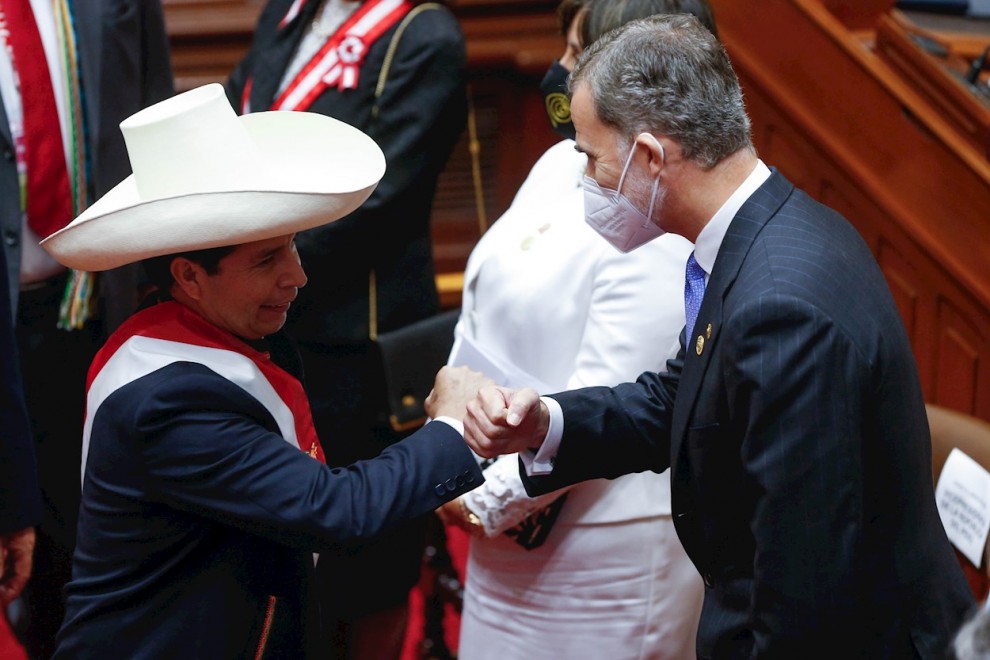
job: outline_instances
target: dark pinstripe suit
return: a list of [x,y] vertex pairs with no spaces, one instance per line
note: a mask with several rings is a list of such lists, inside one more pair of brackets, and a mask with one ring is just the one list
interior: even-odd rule
[[857,232],[835,212],[815,202],[775,171],[733,218],[717,256],[696,327],[702,335],[712,325],[700,354],[694,336],[665,375],[645,374],[635,383],[555,395],[564,410],[565,432],[552,476],[528,480],[535,493],[567,482],[672,466],[673,509],[679,537],[707,583],[697,649],[701,657],[862,658],[941,657],[972,599],[944,533],[934,503],[928,427],[912,351],[881,271]]

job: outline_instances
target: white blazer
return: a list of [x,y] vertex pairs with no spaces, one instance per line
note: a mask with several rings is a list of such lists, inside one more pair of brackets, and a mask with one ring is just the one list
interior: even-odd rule
[[[585,222],[581,182],[587,159],[574,150],[574,141],[566,140],[550,148],[535,165],[506,213],[489,229],[472,252],[466,268],[461,317],[456,329],[451,364],[461,364],[466,344],[473,344],[495,361],[512,367],[552,390],[545,393],[593,385],[612,385],[636,378],[642,371],[663,371],[666,359],[676,354],[679,334],[684,326],[683,293],[685,262],[693,247],[685,238],[667,234],[625,255],[611,246]],[[642,473],[611,480],[597,480],[573,486],[556,524],[587,524],[619,521],[670,514],[669,474]],[[480,516],[490,537],[502,532],[556,496],[527,497],[522,486],[515,455],[502,458],[486,470],[486,483],[466,495],[468,506]]]

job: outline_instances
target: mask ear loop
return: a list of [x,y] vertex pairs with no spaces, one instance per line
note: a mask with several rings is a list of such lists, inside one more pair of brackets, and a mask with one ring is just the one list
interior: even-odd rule
[[[642,226],[644,229],[652,220],[652,214],[659,187],[659,173],[653,185],[646,221]],[[635,140],[634,140],[619,180],[618,187],[616,192],[621,194],[621,189],[635,149]],[[645,132],[638,135],[637,138],[643,136],[647,136],[652,139],[660,150],[662,164],[665,163],[665,151],[662,145],[651,133]]]
[[631,163],[631,159],[636,147],[635,141],[633,141],[623,169],[617,186],[616,193],[621,194],[621,189],[629,167]]
[[[651,195],[647,216],[647,222],[652,222],[652,215],[659,188],[659,172],[654,182]],[[659,149],[661,154],[661,168],[665,163],[665,151],[662,145],[656,137],[650,133],[643,133],[639,135],[649,136],[655,143]]]

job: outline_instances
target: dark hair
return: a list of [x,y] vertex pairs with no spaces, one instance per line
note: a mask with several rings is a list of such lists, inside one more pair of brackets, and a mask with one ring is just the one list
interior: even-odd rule
[[171,264],[174,259],[181,257],[199,265],[209,274],[213,275],[219,272],[219,262],[226,256],[236,249],[237,245],[231,245],[179,253],[164,255],[147,259],[142,262],[148,281],[155,288],[160,299],[171,299],[171,288],[174,283],[174,279],[171,273]]
[[583,9],[589,5],[592,0],[562,0],[557,9],[557,15],[560,31],[562,36],[567,37],[567,33],[576,17]]
[[590,0],[589,11],[581,26],[581,36],[582,46],[586,47],[593,43],[604,34],[634,20],[654,15],[677,14],[689,14],[694,16],[713,34],[717,36],[716,24],[712,10],[707,0]]

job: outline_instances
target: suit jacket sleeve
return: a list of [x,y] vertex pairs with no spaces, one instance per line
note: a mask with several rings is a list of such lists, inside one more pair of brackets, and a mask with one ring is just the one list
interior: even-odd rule
[[528,476],[521,464],[520,470],[527,492],[533,496],[585,480],[597,478],[615,478],[624,474],[649,470],[661,472],[670,466],[670,421],[682,365],[683,345],[678,358],[668,361],[666,373],[644,373],[633,383],[624,383],[612,388],[592,387],[551,395],[562,407],[564,422],[563,435],[552,473],[544,476]]
[[[643,370],[662,368],[666,358],[677,349],[678,331],[684,327],[684,311],[681,302],[681,279],[690,244],[677,237],[671,236],[646,248],[624,255],[606,245],[601,257],[594,264],[593,286],[581,339],[574,357],[574,370],[568,375],[567,387],[615,384],[634,377]],[[564,491],[555,491],[553,496],[527,497],[515,454],[501,457],[485,471],[486,483],[466,496],[468,505],[481,519],[489,536],[502,532],[559,496]],[[542,329],[545,340],[552,336],[555,329],[549,326]]]
[[472,455],[457,431],[442,422],[431,423],[407,439],[389,447],[379,457],[332,470],[286,442],[269,428],[272,420],[252,397],[204,367],[182,364],[162,369],[160,377],[148,381],[141,403],[126,423],[135,425],[137,436],[147,443],[143,451],[149,497],[169,506],[244,529],[284,544],[310,549],[372,537],[401,522],[430,511],[482,482],[483,478]]
[[34,451],[34,442],[31,433],[24,399],[11,318],[6,263],[3,251],[0,251],[0,329],[0,534],[6,534],[30,527],[39,522],[41,513],[41,505]]

